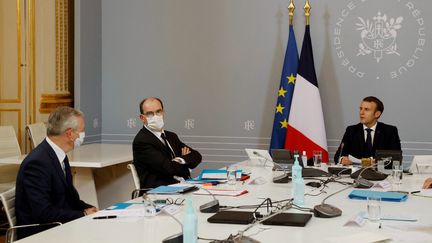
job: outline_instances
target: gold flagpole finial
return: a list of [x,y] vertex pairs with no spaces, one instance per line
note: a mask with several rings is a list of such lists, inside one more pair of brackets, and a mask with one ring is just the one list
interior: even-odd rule
[[306,2],[304,6],[304,10],[306,19],[306,25],[309,25],[310,12],[311,8],[309,1],[310,0],[306,0]]
[[293,2],[293,0],[290,0],[290,3],[288,7],[289,15],[289,25],[292,25],[293,21],[294,12],[295,8],[295,6]]

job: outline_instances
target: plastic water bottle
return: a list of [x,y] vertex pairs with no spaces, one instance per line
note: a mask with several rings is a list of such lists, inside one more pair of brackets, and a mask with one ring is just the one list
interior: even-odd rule
[[292,169],[293,192],[294,204],[300,206],[304,205],[304,181],[302,177],[302,168],[299,163],[299,159],[298,161],[299,155],[297,154],[295,155],[294,156],[295,160]]
[[307,164],[307,158],[306,151],[303,151],[302,154],[301,159],[304,167],[305,166],[306,168]]
[[183,243],[196,243],[197,241],[197,216],[193,207],[192,201],[189,197],[186,202],[186,212],[184,217],[183,226]]

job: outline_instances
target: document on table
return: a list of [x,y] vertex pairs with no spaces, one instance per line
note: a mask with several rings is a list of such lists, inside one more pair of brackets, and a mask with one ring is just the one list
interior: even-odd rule
[[328,238],[327,241],[333,243],[344,243],[348,242],[353,243],[370,243],[383,241],[388,240],[390,240],[390,238],[384,235],[373,232],[359,232],[361,233],[357,233],[346,235]]
[[383,223],[383,227],[386,231],[387,235],[391,236],[393,240],[392,242],[403,243],[417,243],[432,242],[432,225],[428,225],[417,223],[409,223],[411,224],[403,223],[397,223],[391,222],[393,223]]
[[432,197],[432,189],[423,189],[418,193],[416,193],[416,195],[421,196],[428,197]]
[[[106,220],[122,222],[135,222],[143,218],[145,212],[143,203],[119,203],[119,207],[115,206],[118,204],[115,204],[112,206],[104,210],[99,211],[94,214],[90,215],[90,220],[93,220],[94,217],[101,217],[116,216],[115,218],[99,219],[104,221]],[[125,205],[129,204],[129,206]]]
[[244,190],[238,190],[222,189],[214,189],[206,188],[207,190],[211,192],[211,194],[210,193],[202,189],[199,190],[193,193],[193,194],[200,195],[208,195],[214,194],[212,195],[223,196],[239,196],[248,193],[248,191],[243,189]]

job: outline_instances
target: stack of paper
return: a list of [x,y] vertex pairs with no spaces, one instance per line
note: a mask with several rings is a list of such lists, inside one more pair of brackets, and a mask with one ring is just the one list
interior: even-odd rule
[[239,190],[221,189],[223,188],[217,189],[213,189],[207,189],[209,192],[206,191],[201,189],[195,192],[194,193],[194,194],[201,195],[209,195],[226,196],[239,196],[248,193],[248,191],[243,189]]

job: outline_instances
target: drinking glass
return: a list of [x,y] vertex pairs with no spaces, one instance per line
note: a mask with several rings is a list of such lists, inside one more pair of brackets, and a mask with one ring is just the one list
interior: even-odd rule
[[393,183],[398,185],[402,183],[403,172],[402,167],[400,164],[400,162],[395,160],[394,162],[393,160],[392,171],[392,177]]
[[233,165],[227,167],[227,176],[228,184],[231,185],[235,185],[237,180],[236,173],[237,175],[237,167]]
[[371,196],[367,198],[367,203],[368,219],[372,222],[376,222],[380,221],[381,217],[381,197]]
[[322,151],[313,151],[313,159],[314,165],[315,167],[319,167],[321,166],[322,158]]

